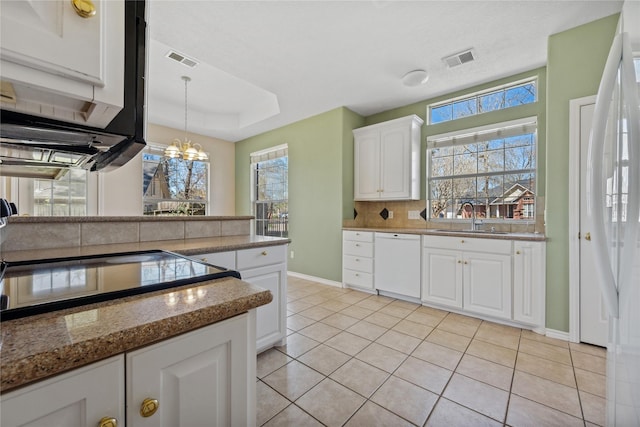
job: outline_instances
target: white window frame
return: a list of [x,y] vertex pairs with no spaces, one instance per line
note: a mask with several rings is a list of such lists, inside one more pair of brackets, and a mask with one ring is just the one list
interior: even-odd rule
[[[463,218],[431,218],[431,173],[432,169],[430,151],[431,149],[482,141],[494,135],[506,137],[526,133],[537,133],[538,122],[537,117],[534,116],[467,129],[428,136],[426,154],[426,179],[427,221],[442,222],[466,222],[470,220]],[[501,218],[481,218],[485,223],[529,224],[536,221],[535,207],[537,203],[538,175],[539,156],[538,158],[539,141],[536,135],[535,146],[535,167],[533,171],[535,175],[536,189],[534,193],[534,207],[533,216],[525,219]],[[475,177],[493,175],[486,173],[475,173]],[[464,176],[471,177],[471,174]]]
[[[251,189],[250,193],[251,199],[251,210],[252,214],[256,219],[252,220],[252,229],[257,231],[257,214],[256,209],[257,195],[256,186],[257,188],[256,175],[256,166],[258,162],[277,158],[281,157],[285,157],[289,158],[288,151],[288,145],[287,143],[250,153],[250,172],[251,176],[250,181]],[[287,192],[287,207],[289,203],[288,192]],[[288,185],[288,173],[287,175],[287,187]]]

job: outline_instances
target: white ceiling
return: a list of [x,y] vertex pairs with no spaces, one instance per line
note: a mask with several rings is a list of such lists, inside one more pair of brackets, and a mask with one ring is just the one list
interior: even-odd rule
[[[623,2],[586,0],[419,1],[369,0],[353,1],[186,1],[155,0],[147,3],[149,8],[148,26],[151,39],[148,78],[148,118],[150,122],[180,129],[184,129],[184,83],[180,77],[186,75],[193,78],[188,87],[188,131],[234,142],[342,106],[366,116],[541,66],[546,63],[548,36],[620,11]],[[477,60],[449,70],[441,58],[474,47]],[[408,70],[427,69],[430,76],[426,84],[416,87],[404,87],[401,78]],[[169,48],[198,61],[200,65],[192,69],[165,57]]]

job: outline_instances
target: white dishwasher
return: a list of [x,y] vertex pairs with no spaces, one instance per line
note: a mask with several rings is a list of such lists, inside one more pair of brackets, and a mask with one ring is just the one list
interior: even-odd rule
[[421,252],[420,235],[406,234],[375,232],[374,283],[375,289],[415,298],[420,298],[421,285],[420,284]]

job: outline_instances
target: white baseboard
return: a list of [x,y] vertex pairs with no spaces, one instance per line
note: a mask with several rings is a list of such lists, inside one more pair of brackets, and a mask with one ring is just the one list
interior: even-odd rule
[[557,339],[565,341],[570,341],[570,337],[568,332],[561,331],[550,329],[547,328],[545,334],[548,337]]
[[313,276],[295,272],[289,271],[288,270],[287,274],[294,277],[306,280],[314,281],[323,284],[336,287],[342,288],[342,283],[340,282],[330,280]]

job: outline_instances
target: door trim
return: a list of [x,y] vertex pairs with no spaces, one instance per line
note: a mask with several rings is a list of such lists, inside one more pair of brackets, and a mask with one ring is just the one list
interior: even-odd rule
[[593,95],[570,100],[569,158],[569,196],[568,211],[569,265],[569,342],[580,342],[580,251],[578,235],[580,231],[580,115],[581,107],[595,103],[597,97]]

